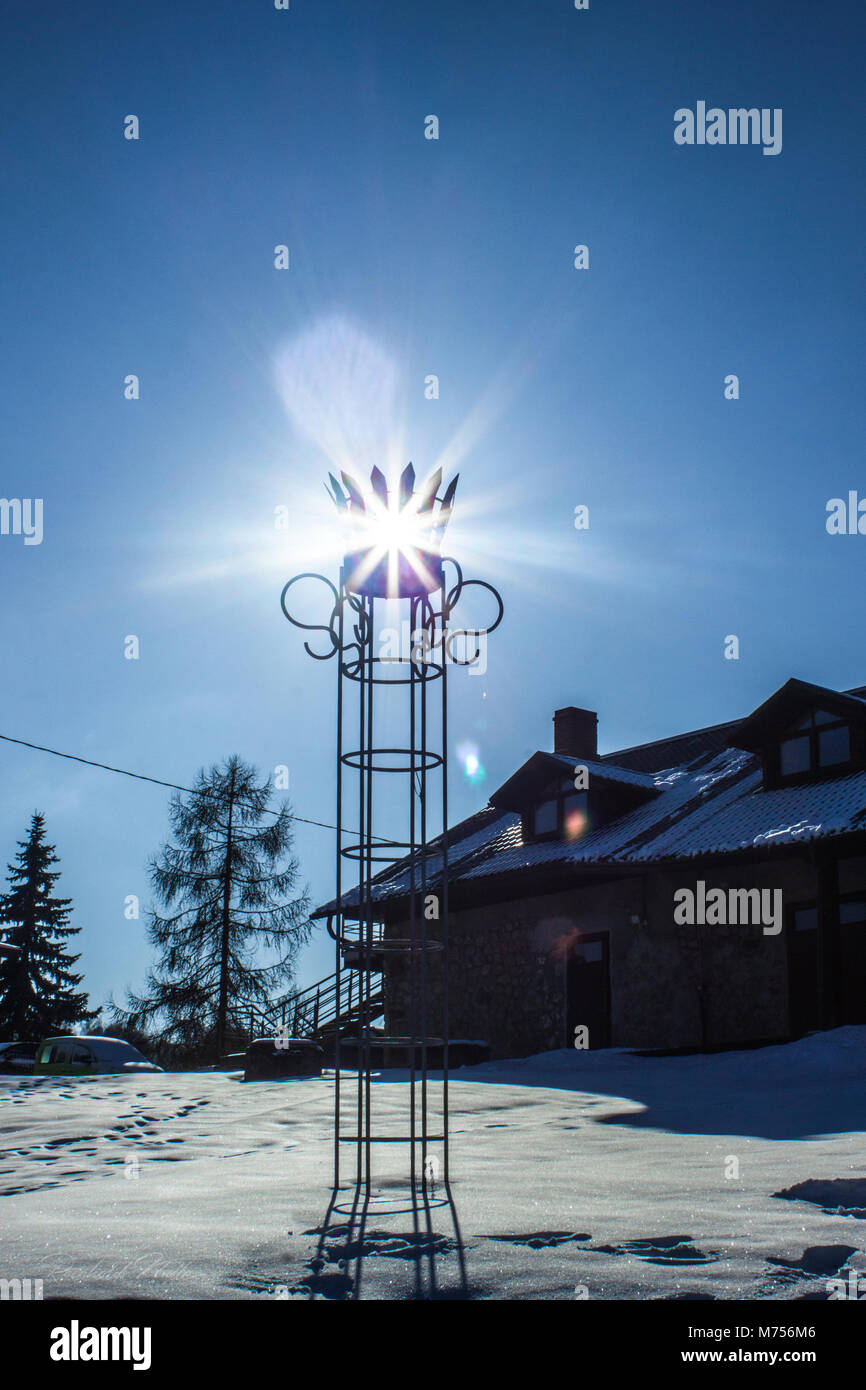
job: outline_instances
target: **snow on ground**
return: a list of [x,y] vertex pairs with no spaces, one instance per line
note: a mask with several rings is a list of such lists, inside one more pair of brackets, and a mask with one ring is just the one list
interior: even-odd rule
[[[44,1298],[401,1298],[418,1297],[648,1299],[668,1298],[785,1299],[827,1297],[826,1280],[854,1269],[866,1279],[866,1030],[848,1027],[780,1047],[705,1056],[642,1057],[617,1049],[599,1052],[562,1051],[459,1070],[451,1082],[452,1204],[440,1182],[425,1203],[411,1202],[405,1146],[376,1146],[371,1198],[353,1203],[354,1185],[341,1189],[331,1212],[333,1078],[243,1083],[239,1076],[216,1073],[148,1074],[132,1078],[0,1078],[0,1278],[42,1278]],[[407,1073],[380,1073],[371,1088],[374,1123],[379,1133],[392,1133],[406,1121]],[[345,1083],[344,1128],[350,1133],[355,1088]]]

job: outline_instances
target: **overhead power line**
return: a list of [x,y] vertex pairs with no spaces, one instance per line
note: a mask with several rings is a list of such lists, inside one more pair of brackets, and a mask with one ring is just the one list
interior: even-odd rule
[[[0,740],[62,758],[95,768],[196,796],[214,796],[209,790],[198,790],[179,784],[103,763],[34,743],[0,734]],[[334,831],[338,829],[335,825],[291,813],[291,819],[304,823]],[[276,816],[280,813],[269,808],[265,808],[266,813]],[[376,836],[372,837],[384,843],[389,843],[385,837]],[[344,829],[342,833],[350,835],[359,833]],[[237,804],[253,805],[238,798]]]

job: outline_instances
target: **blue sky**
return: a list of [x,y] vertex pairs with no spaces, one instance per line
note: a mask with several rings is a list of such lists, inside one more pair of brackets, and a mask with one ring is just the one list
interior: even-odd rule
[[[44,499],[43,544],[1,535],[3,684],[1,732],[180,783],[235,751],[267,772],[286,763],[297,814],[333,821],[333,669],[310,662],[277,608],[281,585],[324,544],[331,518],[321,484],[335,430],[362,456],[459,465],[462,480],[448,548],[502,590],[507,618],[491,642],[487,678],[452,680],[453,739],[476,742],[487,774],[480,787],[453,771],[452,818],[471,812],[534,748],[551,746],[553,709],[571,703],[598,709],[604,751],[745,714],[791,674],[840,687],[864,683],[864,538],[826,535],[826,501],[866,485],[862,464],[862,133],[859,6],[737,0],[725,6],[594,1],[580,13],[567,0],[435,5],[294,0],[286,13],[261,0],[39,7],[13,0],[3,21],[3,496]],[[167,831],[167,792],[6,744],[1,745],[0,859],[8,861],[37,806],[59,851],[92,1000],[141,982],[150,959],[143,923],[123,919],[126,894],[149,898],[144,865]],[[673,111],[697,104],[783,108],[784,143],[777,158],[752,147],[677,147]],[[298,825],[296,850],[316,901],[331,893],[333,844],[329,831]],[[304,361],[324,404],[316,420],[290,413],[278,363]],[[331,970],[330,945],[318,936],[302,959],[302,982]],[[740,636],[740,660],[723,659],[724,636]],[[122,138],[126,114],[139,115],[140,140]],[[123,399],[126,374],[140,376],[140,400]],[[723,399],[726,374],[740,376],[740,400]],[[575,244],[590,247],[590,269],[573,269]],[[573,528],[575,505],[590,506],[590,530]],[[123,659],[125,635],[140,637],[140,660]],[[290,247],[290,270],[273,268],[276,244]],[[440,140],[424,140],[424,117],[439,116]],[[424,399],[427,374],[440,376],[440,399]],[[278,505],[290,507],[287,531],[273,528]]]

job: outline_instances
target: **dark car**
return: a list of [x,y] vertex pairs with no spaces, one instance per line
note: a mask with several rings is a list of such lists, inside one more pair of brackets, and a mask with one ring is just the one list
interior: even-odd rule
[[7,1074],[29,1074],[33,1072],[39,1045],[37,1043],[13,1041],[0,1043],[0,1073]]
[[126,1041],[100,1036],[72,1036],[45,1039],[40,1045],[34,1068],[35,1075],[89,1075],[101,1073],[134,1074],[163,1071],[161,1067],[148,1061],[146,1057]]
[[307,1039],[292,1039],[278,1037],[253,1040],[247,1050],[244,1077],[246,1081],[252,1080],[275,1079],[288,1076],[322,1076],[324,1050],[319,1044]]

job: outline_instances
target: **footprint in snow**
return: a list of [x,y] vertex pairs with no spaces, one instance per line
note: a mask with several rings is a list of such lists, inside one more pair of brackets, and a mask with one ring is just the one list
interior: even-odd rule
[[791,1260],[780,1257],[768,1257],[767,1262],[773,1268],[769,1272],[772,1277],[785,1283],[792,1283],[802,1280],[835,1277],[856,1251],[856,1247],[846,1245],[808,1246],[798,1260]]
[[607,1245],[591,1247],[594,1251],[615,1255],[631,1254],[646,1262],[663,1265],[692,1265],[716,1262],[721,1256],[714,1252],[705,1252],[694,1245],[692,1236],[670,1236],[641,1239],[624,1242],[618,1246]]
[[860,1219],[866,1219],[866,1178],[851,1179],[810,1179],[772,1194],[776,1198],[807,1201],[819,1206],[827,1214],[850,1216]]
[[481,1238],[537,1249],[549,1248],[572,1242],[583,1242],[591,1239],[591,1235],[587,1233],[575,1233],[563,1231],[543,1231],[523,1234],[501,1234],[485,1236]]

